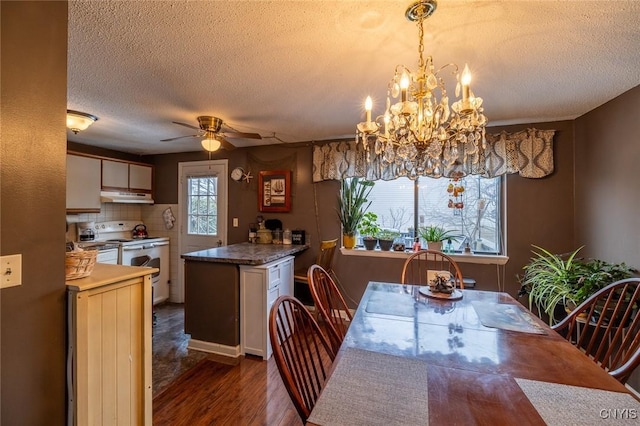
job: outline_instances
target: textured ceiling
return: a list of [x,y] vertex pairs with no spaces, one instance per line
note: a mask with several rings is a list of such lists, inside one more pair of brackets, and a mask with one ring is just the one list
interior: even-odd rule
[[[240,131],[261,133],[265,140],[232,139],[236,146],[333,139],[354,134],[355,124],[363,119],[363,99],[369,94],[374,98],[374,115],[382,113],[388,84],[396,64],[417,68],[417,27],[403,16],[409,2],[385,1],[69,1],[68,108],[94,114],[100,120],[78,135],[68,132],[69,140],[137,154],[152,154],[201,150],[198,140],[193,137],[165,143],[159,140],[195,133],[171,121],[197,125],[197,115],[216,115]],[[433,56],[436,67],[452,62],[462,66],[467,62],[473,74],[472,90],[485,100],[485,112],[491,125],[573,119],[640,84],[640,1],[439,1],[437,12],[425,22],[425,54]]]

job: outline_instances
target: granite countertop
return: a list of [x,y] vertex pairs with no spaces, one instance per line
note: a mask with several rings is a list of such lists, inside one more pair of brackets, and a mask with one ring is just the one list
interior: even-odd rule
[[182,253],[181,258],[192,261],[199,261],[219,263],[227,263],[247,265],[258,265],[267,263],[308,249],[310,245],[293,245],[271,244],[254,244],[246,242],[202,250],[183,254]]
[[159,268],[129,266],[100,263],[96,263],[92,272],[88,277],[71,280],[66,281],[67,289],[75,291],[83,291],[138,277],[158,272]]

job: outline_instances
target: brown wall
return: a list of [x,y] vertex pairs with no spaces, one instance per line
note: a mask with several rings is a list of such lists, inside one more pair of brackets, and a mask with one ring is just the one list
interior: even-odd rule
[[[640,214],[640,190],[636,171],[640,161],[640,85],[575,120],[576,144],[576,226],[576,240],[578,245],[585,245],[584,252],[586,256],[598,258],[611,262],[624,262],[637,268],[640,267]],[[638,368],[627,383],[636,390],[640,390],[640,370]]]
[[[464,275],[475,278],[479,289],[496,290],[499,276],[509,293],[515,295],[519,287],[516,277],[530,257],[531,244],[536,244],[554,251],[563,252],[571,250],[574,246],[573,201],[573,136],[572,121],[537,123],[536,128],[557,130],[554,146],[556,169],[552,175],[542,179],[525,179],[513,174],[507,177],[507,246],[510,259],[505,268],[497,269],[495,265],[462,264]],[[229,158],[229,171],[237,166],[248,167],[248,153],[264,162],[279,160],[295,154],[297,159],[294,177],[295,184],[291,213],[264,214],[265,218],[276,217],[282,219],[284,227],[305,229],[310,237],[313,248],[296,257],[296,267],[308,266],[316,257],[318,240],[340,237],[340,226],[335,213],[336,202],[339,186],[338,181],[327,181],[313,184],[311,179],[312,161],[312,148],[308,143],[294,146],[274,145],[263,147],[216,152],[212,158]],[[398,281],[403,261],[399,259],[344,256],[337,252],[335,262],[335,269],[346,296],[353,307],[358,302],[369,280]],[[258,213],[256,188],[252,185],[230,181],[229,186],[229,243],[245,241],[247,236],[247,224],[254,221]],[[207,154],[202,152],[155,156],[153,160],[156,168],[156,203],[177,203],[177,162],[207,160]],[[492,132],[521,130],[534,125],[520,125],[489,129]],[[240,225],[237,229],[230,227],[232,217],[238,217]],[[259,170],[251,170],[255,176]]]
[[578,244],[585,245],[585,254],[613,262],[625,262],[631,265],[640,266],[640,239],[637,235],[640,231],[640,193],[637,171],[640,161],[640,85],[629,91],[575,120],[576,141],[576,235]]
[[1,424],[6,425],[60,425],[65,423],[65,326],[65,274],[64,269],[66,132],[67,2],[6,2],[0,3],[1,23],[1,126],[0,225],[0,247],[2,255],[22,254],[22,286],[0,289],[1,309],[1,371]]

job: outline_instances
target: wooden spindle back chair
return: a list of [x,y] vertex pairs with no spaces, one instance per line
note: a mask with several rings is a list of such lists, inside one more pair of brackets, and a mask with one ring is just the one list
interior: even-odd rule
[[446,271],[450,273],[455,284],[455,288],[463,289],[464,287],[462,274],[459,267],[453,258],[446,254],[436,250],[421,250],[408,257],[404,264],[401,276],[401,283],[415,285],[429,285],[429,280],[430,272],[441,271]]
[[285,386],[295,407],[304,423],[308,417],[318,398],[330,373],[331,365],[335,358],[335,354],[330,343],[311,314],[301,302],[291,296],[281,296],[274,303],[271,309],[269,319],[269,333],[275,361]]
[[564,319],[556,325],[552,327],[591,358],[611,375],[624,384],[634,370],[640,363],[640,317],[639,313],[640,295],[640,278],[630,278],[615,282],[595,293],[575,309]]
[[312,265],[308,271],[308,279],[312,296],[316,307],[327,328],[327,333],[335,352],[337,352],[341,345],[349,325],[353,318],[349,309],[337,286],[329,273],[321,265]]

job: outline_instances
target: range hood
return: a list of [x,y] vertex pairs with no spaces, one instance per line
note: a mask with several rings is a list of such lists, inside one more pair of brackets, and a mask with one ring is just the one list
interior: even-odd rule
[[154,202],[150,194],[146,193],[116,192],[108,191],[101,191],[100,196],[101,202],[106,203],[113,203],[146,204],[153,204]]

